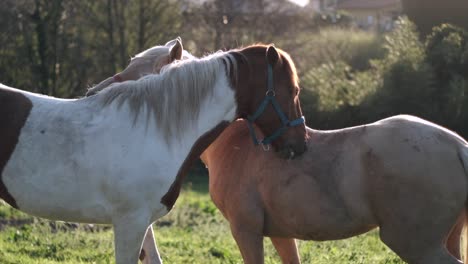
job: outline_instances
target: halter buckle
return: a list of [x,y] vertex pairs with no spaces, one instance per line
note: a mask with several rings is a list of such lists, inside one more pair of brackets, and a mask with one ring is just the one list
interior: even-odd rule
[[261,144],[264,151],[266,151],[266,152],[270,150],[270,144],[262,144],[264,143]]
[[275,91],[273,90],[267,90],[265,95],[268,97],[274,97],[275,95]]

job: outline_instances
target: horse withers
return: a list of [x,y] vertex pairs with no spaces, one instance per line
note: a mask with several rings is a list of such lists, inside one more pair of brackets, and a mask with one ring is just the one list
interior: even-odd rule
[[[255,114],[257,105],[264,100],[266,88],[270,79],[274,81],[276,103],[288,119],[296,120],[302,116],[297,95],[297,78],[291,70],[290,61],[286,54],[272,46],[258,45],[234,51],[222,52],[199,59],[184,60],[164,67],[160,75],[149,75],[134,81],[116,83],[94,96],[76,100],[59,99],[22,91],[0,85],[0,121],[2,125],[0,141],[0,197],[14,207],[30,214],[55,220],[109,224],[114,226],[116,260],[117,264],[137,263],[141,248],[141,243],[149,225],[169,211],[178,197],[182,179],[190,165],[230,122],[241,116],[251,116]],[[305,151],[306,132],[303,123],[285,130],[272,144],[280,153],[300,154]],[[255,121],[265,134],[271,134],[285,126],[275,109],[267,108]]]
[[[271,152],[266,152],[252,146],[245,120],[239,120],[230,125],[201,156],[209,171],[209,188],[212,199],[228,221],[245,263],[263,263],[263,236],[269,236],[284,263],[301,263],[294,238],[308,240],[333,240],[351,237],[379,227],[380,239],[405,261],[411,264],[459,264],[460,232],[466,221],[468,190],[468,146],[466,141],[451,131],[417,117],[402,115],[385,119],[371,124],[331,131],[321,131],[308,128],[308,151],[300,157],[292,160],[280,159]],[[466,247],[463,251],[466,259],[467,252]]]

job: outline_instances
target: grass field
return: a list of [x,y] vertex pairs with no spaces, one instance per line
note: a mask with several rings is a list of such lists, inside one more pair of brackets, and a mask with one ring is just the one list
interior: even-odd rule
[[[23,214],[0,202],[0,264],[39,263],[114,263],[112,231],[108,227],[83,225],[74,225],[58,222],[52,222],[36,218]],[[207,189],[207,177],[191,176],[187,180],[183,191],[171,213],[159,220],[155,225],[155,234],[159,249],[165,263],[243,263],[235,243],[231,236],[228,224],[211,201]],[[326,242],[299,241],[300,252],[303,263],[329,264],[348,263],[404,263],[379,240],[378,233],[374,231],[365,235],[346,240]],[[280,263],[279,258],[268,239],[265,239],[265,263]]]

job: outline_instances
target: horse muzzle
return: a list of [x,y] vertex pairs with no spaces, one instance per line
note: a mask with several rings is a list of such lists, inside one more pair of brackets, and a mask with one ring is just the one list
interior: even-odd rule
[[287,144],[283,147],[277,151],[277,153],[281,158],[286,159],[293,159],[302,155],[307,149],[307,145],[305,141],[304,142],[293,144]]

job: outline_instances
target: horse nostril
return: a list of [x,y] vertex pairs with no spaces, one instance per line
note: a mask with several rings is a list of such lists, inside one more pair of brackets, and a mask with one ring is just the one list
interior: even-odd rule
[[292,148],[290,149],[289,150],[289,159],[293,159],[295,156],[295,152]]

